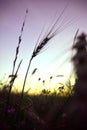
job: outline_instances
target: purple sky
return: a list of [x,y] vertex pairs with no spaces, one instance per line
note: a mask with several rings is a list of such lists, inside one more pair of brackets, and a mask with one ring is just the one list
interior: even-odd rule
[[[38,68],[39,72],[39,75],[44,79],[53,74],[63,74],[63,71],[66,75],[68,70],[69,72],[70,65],[69,63],[71,55],[70,47],[71,47],[76,30],[79,28],[81,33],[83,31],[87,33],[87,4],[87,0],[13,0],[0,0],[0,77],[2,78],[5,73],[8,74],[6,75],[11,74],[13,62],[15,54],[15,50],[18,42],[18,38],[20,34],[21,27],[24,19],[26,9],[30,10],[29,11],[24,29],[22,40],[20,48],[20,51],[17,64],[23,57],[23,62],[20,69],[19,73],[19,77],[21,77],[25,76],[25,74],[30,57],[33,49],[41,31],[44,25],[45,25],[45,30],[44,28],[43,34],[45,33],[47,28],[50,24],[54,18],[54,22],[55,21],[63,9],[66,5],[67,1],[69,1],[69,4],[60,21],[58,24],[63,20],[65,21],[62,25],[63,27],[63,24],[69,22],[71,19],[73,24],[69,25],[71,27],[67,27],[62,33],[58,34],[55,38],[50,41],[46,51],[36,57],[33,61],[30,70],[32,72],[34,68]],[[55,14],[56,14],[55,19],[54,16]],[[66,62],[63,61],[65,60]]]

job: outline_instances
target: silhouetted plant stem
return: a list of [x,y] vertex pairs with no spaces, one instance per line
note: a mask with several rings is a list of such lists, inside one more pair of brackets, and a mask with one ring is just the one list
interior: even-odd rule
[[13,65],[12,74],[8,76],[12,78],[11,79],[9,83],[10,85],[9,86],[9,90],[7,99],[6,110],[7,111],[9,104],[10,96],[12,88],[12,87],[17,76],[18,71],[20,66],[22,62],[22,59],[20,62],[17,69],[15,74],[14,74],[16,62],[18,57],[20,45],[21,44],[21,40],[24,28],[26,19],[26,16],[28,12],[28,10],[26,10],[26,12],[25,16],[21,30],[21,34],[20,34],[18,42],[18,46],[16,47],[16,51],[15,58],[13,62]]
[[10,96],[12,88],[12,87],[17,76],[18,71],[22,62],[22,60],[21,60],[16,71],[15,75],[11,75],[12,77],[11,81],[10,82],[9,90],[7,99],[6,108],[6,115],[7,113],[7,112],[9,105]]
[[77,29],[73,42],[73,47],[75,43],[75,41],[76,40],[79,30],[80,29]]
[[13,62],[13,66],[12,75],[14,74],[15,67],[18,56],[19,52],[19,50],[21,42],[23,32],[25,24],[26,18],[28,11],[27,9],[26,11],[25,18],[24,19],[21,30],[21,33],[19,37],[18,45],[16,49],[16,51],[15,58]]
[[29,69],[31,64],[32,58],[31,58],[29,62],[27,70],[25,76],[23,85],[21,97],[21,100],[20,104],[22,104],[23,96],[25,86],[27,77],[28,75]]
[[[66,24],[64,21],[61,22],[60,23],[57,27],[57,25],[59,21],[62,17],[62,15],[63,15],[65,11],[68,6],[68,2],[65,7],[59,16],[56,20],[56,21],[53,22],[55,23],[51,22],[53,23],[49,26],[47,31],[41,40],[40,41],[40,37],[39,37],[35,46],[30,60],[28,66],[25,76],[22,90],[21,98],[21,102],[22,102],[24,90],[25,86],[28,73],[31,63],[31,62],[35,56],[36,57],[38,54],[42,53],[41,52],[51,39],[61,32],[65,29],[65,27],[69,26],[70,22],[70,21],[67,23]],[[26,11],[26,15],[28,12],[29,11]],[[64,22],[64,25],[63,26],[63,22]],[[41,34],[40,35],[41,37]]]

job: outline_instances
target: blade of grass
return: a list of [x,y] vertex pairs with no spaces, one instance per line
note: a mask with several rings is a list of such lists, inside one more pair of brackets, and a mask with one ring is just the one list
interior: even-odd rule
[[21,40],[23,32],[23,31],[25,24],[26,18],[28,11],[27,9],[26,12],[25,16],[21,30],[21,33],[19,37],[18,44],[16,50],[15,58],[13,62],[13,66],[12,75],[10,75],[11,79],[9,83],[10,85],[9,86],[9,90],[7,99],[6,108],[6,113],[7,115],[7,111],[9,104],[10,96],[12,88],[12,87],[17,76],[18,71],[22,62],[22,60],[21,60],[15,73],[16,74],[14,74],[16,62],[18,57],[20,45],[21,44]]

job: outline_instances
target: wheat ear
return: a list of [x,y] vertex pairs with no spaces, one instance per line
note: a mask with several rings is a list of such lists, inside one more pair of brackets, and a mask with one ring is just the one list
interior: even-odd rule
[[45,33],[45,34],[41,40],[39,42],[39,38],[35,46],[30,59],[28,65],[24,80],[22,91],[21,98],[21,100],[22,102],[24,90],[26,82],[27,77],[30,67],[31,63],[34,57],[35,58],[38,54],[42,53],[41,52],[46,46],[51,39],[61,32],[67,27],[69,26],[70,22],[69,22],[65,24],[64,23],[64,27],[63,24],[62,26],[63,22],[59,24],[61,25],[57,26],[57,25],[59,21],[63,15],[68,5],[69,4],[67,4],[57,19],[54,23],[54,24],[49,27],[47,31],[47,33]]

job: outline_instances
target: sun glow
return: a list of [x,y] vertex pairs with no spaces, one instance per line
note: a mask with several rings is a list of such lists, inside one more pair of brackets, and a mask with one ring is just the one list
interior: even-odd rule
[[[49,32],[51,26],[50,25],[54,24],[56,20],[60,14],[66,2],[53,1],[52,3],[48,1],[48,2],[50,6],[48,6],[47,2],[44,1],[43,4],[39,0],[39,5],[38,2],[32,2],[34,1],[29,2],[26,0],[22,3],[21,7],[19,2],[10,3],[12,4],[9,8],[7,7],[11,4],[6,4],[5,5],[3,1],[3,7],[2,4],[0,10],[1,17],[2,17],[0,26],[1,28],[0,34],[1,38],[0,37],[1,42],[0,51],[1,52],[0,59],[1,70],[0,71],[0,77],[2,77],[3,73],[9,74],[7,75],[11,74],[10,70],[12,70],[15,53],[15,50],[17,46],[20,34],[20,28],[23,33],[21,40],[17,62],[17,66],[19,61],[23,58],[23,61],[18,73],[18,76],[14,84],[13,90],[16,91],[14,90],[22,91],[23,84],[25,75],[29,60],[29,57],[31,57],[33,49],[34,49],[35,45],[40,34],[44,24],[46,25],[43,30],[41,39],[42,37],[43,39],[43,35],[47,33],[47,31]],[[59,26],[64,28],[64,24],[68,22],[80,14],[80,19],[74,23],[73,22],[74,27],[69,25],[64,30],[60,35],[60,30],[58,34],[58,35],[51,40],[49,41],[49,45],[42,51],[41,55],[37,56],[33,61],[30,67],[27,79],[25,86],[25,92],[29,89],[30,94],[31,93],[38,93],[43,89],[49,89],[53,91],[54,87],[56,90],[59,86],[60,88],[59,83],[65,83],[71,74],[73,73],[72,68],[71,62],[70,60],[72,56],[71,53],[72,53],[70,48],[72,45],[74,36],[79,24],[80,30],[85,30],[85,29],[87,25],[84,20],[86,17],[85,11],[82,5],[77,7],[76,3],[72,2],[70,2],[74,4],[73,5],[71,4],[66,10],[55,28]],[[23,22],[22,24],[24,17],[25,9],[27,9],[28,4],[30,10],[29,10],[27,18],[23,25]],[[31,70],[32,72],[33,68],[37,68],[38,69],[34,75],[31,75]],[[74,75],[71,81],[73,85],[74,83]],[[58,75],[64,75],[62,76],[55,77]],[[56,10],[58,13],[55,14]],[[45,52],[43,51],[47,49]],[[48,29],[49,26],[49,31]],[[54,57],[57,56],[56,58]]]
[[[58,88],[61,87],[61,84],[65,85],[68,79],[71,80],[70,81],[72,86],[73,84],[74,86],[75,80],[74,76],[73,76],[69,79],[70,72],[71,71],[67,72],[69,71],[65,71],[66,72],[64,76],[64,69],[63,72],[63,73],[56,74],[56,73],[51,76],[49,75],[47,78],[45,75],[47,74],[43,73],[44,75],[42,77],[38,77],[38,74],[33,74],[35,75],[28,76],[25,86],[24,92],[26,93],[27,92],[30,94],[38,94],[42,92],[43,89],[48,90],[52,92],[55,90],[58,91]],[[19,91],[17,92],[22,92],[23,84],[24,80],[22,76],[19,76],[16,80],[14,84],[13,90],[14,92]],[[63,90],[65,91],[66,94],[67,89]],[[44,80],[43,78],[44,77]]]

